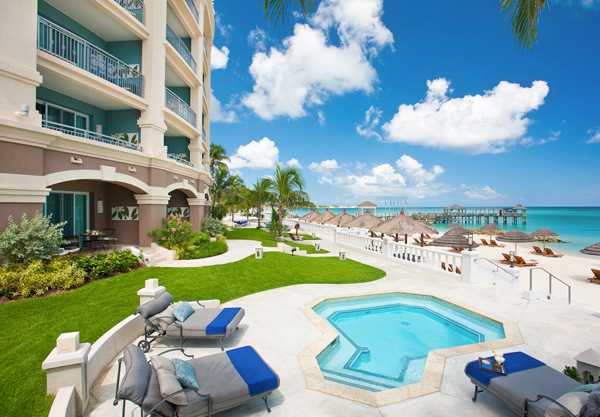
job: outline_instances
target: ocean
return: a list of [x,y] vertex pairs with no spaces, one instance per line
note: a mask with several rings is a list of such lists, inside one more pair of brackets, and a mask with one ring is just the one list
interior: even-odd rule
[[[549,243],[545,245],[560,251],[571,253],[579,253],[580,249],[600,242],[600,207],[526,207],[526,225],[521,225],[520,219],[515,227],[509,219],[508,225],[502,225],[500,221],[498,226],[507,231],[516,228],[524,232],[530,233],[544,227],[559,234],[557,238],[562,239],[563,243]],[[383,206],[377,208],[377,213],[398,213],[402,208],[407,214],[420,213],[443,213],[443,207],[397,207]],[[442,233],[449,229],[442,224],[434,224],[435,228]],[[292,213],[302,216],[310,211],[306,209],[297,209]],[[478,224],[469,223],[462,226],[469,228],[482,227],[486,223]],[[358,213],[358,208],[345,208],[346,212],[354,215]],[[332,207],[328,209],[336,214],[342,212],[343,208]],[[322,212],[325,209],[318,209]]]

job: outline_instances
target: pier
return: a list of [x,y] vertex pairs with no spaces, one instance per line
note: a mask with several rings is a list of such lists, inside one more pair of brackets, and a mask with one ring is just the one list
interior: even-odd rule
[[443,213],[432,213],[427,216],[429,221],[436,223],[449,223],[454,222],[468,224],[485,224],[490,223],[507,225],[509,222],[513,225],[517,225],[520,218],[522,226],[526,224],[526,208],[519,204],[517,206],[505,208],[465,208],[457,205],[453,205],[445,208]]

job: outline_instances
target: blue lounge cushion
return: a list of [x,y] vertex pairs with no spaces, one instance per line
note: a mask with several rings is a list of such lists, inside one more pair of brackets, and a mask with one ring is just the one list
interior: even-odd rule
[[178,380],[182,387],[187,388],[194,388],[198,389],[200,388],[192,365],[180,359],[173,359],[172,361],[175,368],[175,374]]
[[182,304],[173,311],[173,315],[178,321],[183,322],[190,316],[194,313],[194,310],[189,303],[185,302],[182,303]]
[[[505,359],[504,365],[507,375],[518,372],[540,367],[546,364],[522,352],[511,352],[503,355]],[[465,370],[466,374],[480,383],[487,386],[493,378],[500,377],[503,375],[481,370],[479,366],[479,361],[472,361],[466,365]],[[492,356],[486,359],[492,360]]]
[[242,308],[236,307],[234,308],[223,308],[219,314],[206,328],[206,334],[210,335],[227,334],[227,327],[232,321]]
[[226,352],[232,364],[244,381],[248,387],[249,392],[251,396],[256,396],[276,389],[279,385],[279,379],[277,375],[252,347],[247,346],[239,348],[233,349]]

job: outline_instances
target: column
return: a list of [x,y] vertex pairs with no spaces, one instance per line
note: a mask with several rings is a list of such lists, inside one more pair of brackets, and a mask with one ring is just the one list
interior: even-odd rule
[[190,221],[192,226],[192,230],[196,232],[201,231],[202,220],[209,214],[208,211],[209,202],[208,202],[203,197],[199,198],[189,198],[187,199],[190,212]]
[[145,287],[139,290],[138,290],[137,294],[140,298],[140,305],[143,305],[147,303],[156,299],[166,292],[166,287],[158,285],[158,279],[149,279],[145,281]]
[[166,218],[167,214],[167,205],[170,198],[169,194],[156,196],[145,194],[136,194],[135,197],[139,206],[139,247],[151,247],[152,239],[148,234],[153,230],[162,226],[162,219]]
[[477,282],[476,272],[477,270],[475,260],[479,257],[479,252],[475,251],[470,251],[466,250],[461,253],[462,257],[461,274],[461,279],[463,282],[472,283]]

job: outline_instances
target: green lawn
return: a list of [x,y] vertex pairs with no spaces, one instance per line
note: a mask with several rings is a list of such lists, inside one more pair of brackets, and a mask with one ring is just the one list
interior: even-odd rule
[[[39,416],[48,414],[53,398],[46,396],[46,376],[40,365],[55,346],[55,340],[63,332],[80,331],[80,341],[93,343],[103,334],[127,316],[134,313],[139,301],[137,291],[143,287],[146,279],[155,278],[171,292],[175,300],[192,298],[207,299],[219,299],[224,302],[250,294],[280,287],[308,283],[355,283],[372,281],[386,276],[383,271],[351,260],[339,261],[337,257],[307,258],[274,253],[265,253],[264,259],[258,260],[252,256],[231,264],[194,268],[147,268],[90,283],[78,289],[53,296],[0,304],[0,319],[4,328],[0,336],[0,389],[0,416]],[[239,229],[240,233],[252,232],[253,229]]]
[[296,242],[286,241],[288,242],[284,242],[289,246],[296,247],[300,250],[306,250],[308,255],[309,254],[326,254],[330,252],[321,248],[321,251],[316,251],[314,245],[309,245]]

